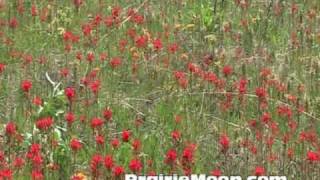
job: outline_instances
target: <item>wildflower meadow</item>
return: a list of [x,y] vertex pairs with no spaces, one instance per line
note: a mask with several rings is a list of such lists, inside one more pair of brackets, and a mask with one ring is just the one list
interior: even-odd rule
[[237,175],[245,178],[249,176],[285,176],[289,180],[320,180],[320,0],[0,0],[0,180],[124,180],[126,174],[155,176],[159,174],[189,176],[193,174],[204,174],[216,177]]

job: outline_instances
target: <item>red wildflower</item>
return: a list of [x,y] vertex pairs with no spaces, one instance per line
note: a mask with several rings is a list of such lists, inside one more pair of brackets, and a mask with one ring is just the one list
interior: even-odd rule
[[122,9],[120,8],[122,7],[116,6],[114,7],[113,7],[111,12],[112,16],[114,19],[118,18],[120,14]]
[[132,142],[132,146],[134,151],[138,151],[140,149],[141,145],[141,141],[139,139],[136,139]]
[[129,28],[127,31],[127,35],[132,39],[134,39],[136,35],[136,30],[132,28]]
[[277,107],[277,111],[279,115],[283,117],[287,117],[289,120],[292,116],[292,112],[290,108],[288,106],[284,105],[280,105]]
[[127,12],[127,16],[130,17],[134,16],[137,12],[132,8],[128,8]]
[[213,58],[214,58],[212,54],[208,54],[204,56],[203,59],[203,63],[207,66],[208,66],[213,62]]
[[114,163],[112,155],[106,155],[104,159],[104,165],[106,169],[111,170],[114,165]]
[[263,99],[267,97],[267,92],[264,88],[260,87],[256,88],[256,91],[255,92],[257,96],[261,99]]
[[87,57],[88,58],[86,58],[89,63],[92,63],[94,61],[95,57],[93,52],[88,52]]
[[0,170],[0,179],[2,179],[2,178],[7,180],[11,180],[13,177],[13,171],[10,169],[4,169]]
[[186,176],[190,176],[192,173],[192,169],[188,167],[184,167],[183,169],[185,177]]
[[272,74],[272,73],[271,69],[267,68],[262,68],[260,71],[260,76],[266,78]]
[[28,80],[23,80],[21,84],[21,88],[24,92],[28,93],[26,92],[29,92],[32,87],[32,82]]
[[16,157],[13,162],[13,166],[18,169],[22,168],[24,166],[25,162],[23,158],[17,157]]
[[3,163],[1,162],[5,161],[5,155],[3,151],[0,151],[0,162]]
[[96,143],[99,145],[103,145],[105,141],[103,136],[101,135],[97,135],[95,138]]
[[31,7],[31,15],[33,16],[37,16],[38,15],[38,11],[36,6],[34,3]]
[[169,44],[168,47],[168,51],[173,54],[174,53],[178,50],[178,44],[176,43],[172,43],[174,44]]
[[279,128],[277,123],[273,121],[271,121],[271,123],[269,125],[272,130],[273,135],[274,134],[277,134],[279,132]]
[[74,4],[76,8],[78,8],[83,4],[83,0],[73,0],[73,4]]
[[90,88],[92,92],[96,95],[97,95],[100,89],[101,84],[100,80],[96,80],[90,83]]
[[196,64],[190,62],[190,63],[187,64],[187,66],[188,70],[192,73],[197,73],[201,70],[200,69]]
[[224,66],[222,70],[224,75],[227,76],[231,75],[233,73],[233,69],[232,66],[228,65]]
[[40,12],[40,20],[43,22],[47,20],[49,13],[49,9],[47,7],[43,7]]
[[41,155],[42,154],[36,154],[31,158],[32,162],[32,165],[38,167],[43,163],[43,159]]
[[111,140],[111,144],[113,148],[118,148],[120,144],[120,141],[116,138],[115,138]]
[[153,45],[154,49],[158,51],[162,49],[163,46],[162,43],[161,39],[157,38],[159,39],[155,39],[153,42]]
[[261,117],[261,121],[266,124],[268,124],[271,120],[271,114],[267,112],[264,112]]
[[5,69],[6,65],[1,63],[0,64],[0,75]]
[[240,94],[245,94],[247,90],[247,88],[248,80],[244,78],[241,78],[239,81],[239,83],[238,90]]
[[32,180],[43,180],[44,178],[44,177],[43,173],[39,170],[32,170],[32,174],[31,177],[32,175]]
[[[65,44],[65,48],[64,49],[66,53],[70,53],[72,49],[72,45],[71,44]],[[63,74],[62,72],[61,74]],[[62,71],[63,72],[63,71]],[[66,76],[66,75],[65,76]]]
[[65,116],[65,120],[67,121],[68,125],[71,125],[75,120],[75,116],[72,112],[68,112]]
[[176,150],[172,149],[168,150],[166,154],[165,163],[170,164],[174,164],[177,158],[177,154]]
[[53,123],[53,119],[50,117],[45,117],[43,118],[42,118],[38,120],[37,119],[36,126],[39,130],[45,130],[49,129],[52,125]]
[[171,133],[171,137],[172,137],[174,141],[179,141],[181,137],[181,133],[177,130],[176,130]]
[[123,174],[124,172],[124,168],[121,166],[115,166],[113,169],[113,175],[117,177]]
[[84,24],[82,27],[82,31],[84,35],[85,36],[89,36],[91,34],[92,30],[92,28],[90,24]]
[[33,166],[39,167],[40,166],[41,166],[43,161],[41,155],[41,146],[38,144],[32,144],[29,149],[26,156],[28,159],[32,161]]
[[133,21],[137,24],[140,25],[138,24],[143,24],[144,22],[144,16],[139,14],[135,14],[133,17]]
[[82,148],[82,144],[78,139],[74,138],[70,141],[70,146],[73,151],[77,151],[81,149]]
[[141,48],[147,47],[146,46],[148,42],[148,37],[146,35],[142,35],[138,37],[137,37],[135,41],[136,45],[136,47]]
[[6,135],[11,136],[15,134],[16,132],[16,126],[14,122],[8,122],[6,125],[5,131]]
[[124,130],[122,133],[122,141],[127,142],[128,142],[131,135],[131,132],[128,130]]
[[76,54],[76,56],[77,60],[81,61],[83,57],[81,50],[80,52],[79,50]]
[[152,170],[148,172],[147,175],[150,176],[156,176],[158,174],[154,171]]
[[186,89],[188,85],[188,80],[186,78],[182,78],[178,80],[178,83],[181,88]]
[[114,69],[122,64],[121,58],[119,57],[115,57],[111,59],[110,64],[112,68],[113,69]]
[[320,157],[318,153],[313,151],[308,151],[307,154],[307,160],[311,162],[319,161],[320,159]]
[[213,176],[214,176],[218,177],[222,175],[222,174],[221,170],[217,169],[213,169],[215,170],[212,170],[210,174]]
[[294,150],[291,148],[290,147],[287,151],[287,156],[290,158],[288,159],[292,159],[294,155]]
[[225,134],[223,134],[220,136],[219,143],[221,145],[223,153],[224,152],[225,152],[229,149],[230,143],[229,137]]
[[17,10],[19,13],[19,14],[23,15],[23,14],[25,10],[24,4],[23,1],[18,1]]
[[264,167],[260,166],[257,166],[255,169],[254,175],[255,174],[257,176],[261,176],[265,174],[265,170]]
[[188,146],[188,147],[185,148],[182,153],[182,157],[185,162],[191,163],[193,161],[194,153],[194,148]]
[[33,60],[33,56],[29,54],[24,54],[22,57],[25,64],[30,64]]
[[292,120],[289,120],[288,123],[288,127],[293,131],[295,131],[296,130],[298,125],[296,121]]
[[92,70],[89,74],[89,77],[93,79],[96,78],[97,74],[99,71],[98,69],[96,69]]
[[249,119],[248,123],[251,128],[256,128],[257,126],[257,121],[254,119],[250,120]]
[[40,97],[36,96],[37,97],[34,97],[33,101],[32,101],[34,105],[38,106],[42,105],[42,99]]
[[14,17],[10,19],[9,22],[9,27],[13,29],[15,29],[18,25],[18,21],[16,17]]
[[92,118],[91,123],[91,128],[94,129],[100,127],[104,124],[104,121],[102,119],[95,117],[96,118]]
[[126,46],[128,42],[126,39],[121,39],[119,42],[119,48],[122,53],[124,51]]
[[108,58],[108,54],[104,52],[102,52],[102,54],[101,52],[99,56],[100,60],[100,61],[104,61]]
[[90,163],[90,167],[92,172],[93,172],[94,176],[97,176],[98,170],[100,166],[101,165],[102,165],[104,159],[103,158],[100,154],[96,154],[92,156]]
[[180,71],[174,71],[174,75],[176,79],[181,79],[186,77],[184,72]]
[[207,72],[205,75],[204,79],[209,82],[212,83],[217,83],[218,82],[218,78],[216,74],[212,72]]
[[269,149],[271,149],[274,143],[274,137],[270,137],[266,139],[266,143]]
[[110,121],[112,118],[112,110],[110,108],[106,108],[103,112],[103,116],[105,120]]
[[68,87],[64,90],[65,96],[69,99],[67,100],[72,101],[75,96],[75,89],[72,87]]
[[39,153],[40,153],[41,147],[41,146],[42,145],[38,144],[35,143],[31,145],[27,154],[27,157],[29,158],[33,157],[31,156]]
[[104,19],[104,23],[107,27],[111,27],[113,25],[113,21],[114,21],[112,16],[108,16]]
[[66,41],[70,41],[72,39],[73,35],[74,34],[70,31],[65,31],[63,34],[63,40]]
[[130,170],[133,172],[140,172],[142,168],[142,164],[140,160],[138,159],[134,159],[130,161],[129,166]]
[[99,26],[102,20],[102,15],[101,14],[97,14],[94,19],[93,22],[94,26]]

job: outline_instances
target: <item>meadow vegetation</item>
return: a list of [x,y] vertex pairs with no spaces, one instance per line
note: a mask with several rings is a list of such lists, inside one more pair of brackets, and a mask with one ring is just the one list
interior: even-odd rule
[[0,0],[0,180],[15,179],[70,179],[74,180],[97,179],[115,180],[123,178],[125,173],[144,174],[198,174],[255,176],[268,175],[284,175],[291,179],[317,180],[320,176],[320,63],[319,58],[320,46],[320,1],[314,0],[121,0]]

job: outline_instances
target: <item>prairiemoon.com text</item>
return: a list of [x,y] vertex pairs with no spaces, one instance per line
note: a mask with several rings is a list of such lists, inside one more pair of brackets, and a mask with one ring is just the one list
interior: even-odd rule
[[149,176],[140,176],[133,174],[129,174],[125,175],[125,180],[286,180],[288,179],[284,176],[248,176],[247,178],[243,178],[240,176],[218,176],[220,177],[215,176],[211,176],[203,174],[199,174],[199,175],[194,174],[189,176],[169,175],[165,175]]

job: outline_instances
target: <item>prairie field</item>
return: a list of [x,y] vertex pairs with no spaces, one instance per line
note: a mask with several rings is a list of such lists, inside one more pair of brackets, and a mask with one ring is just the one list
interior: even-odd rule
[[216,177],[238,175],[244,178],[251,176],[286,176],[288,180],[320,180],[320,0],[0,0],[0,180],[125,180],[125,174],[147,175],[151,176],[159,174],[189,176],[193,174],[206,174]]

